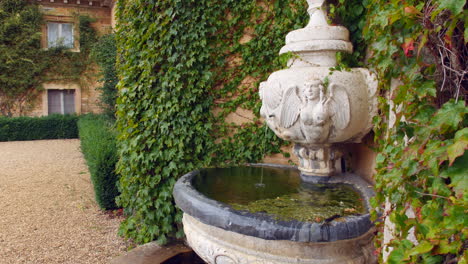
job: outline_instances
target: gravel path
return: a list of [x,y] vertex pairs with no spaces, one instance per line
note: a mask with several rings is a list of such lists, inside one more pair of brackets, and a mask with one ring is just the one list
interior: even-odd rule
[[94,200],[94,194],[90,176],[79,148],[79,139],[71,140],[49,140],[14,142],[0,142],[0,264],[26,263],[39,264],[56,264],[107,263],[113,258],[126,251],[126,243],[116,235],[120,219],[100,211]]

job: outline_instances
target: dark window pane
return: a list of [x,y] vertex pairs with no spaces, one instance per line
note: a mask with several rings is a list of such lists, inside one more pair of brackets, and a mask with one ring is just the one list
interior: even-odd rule
[[63,91],[64,95],[64,110],[65,114],[70,114],[75,113],[75,90],[65,90]]
[[67,90],[61,90],[51,89],[47,90],[48,94],[48,113],[51,114],[57,113],[60,114],[70,114],[75,113],[75,90],[71,89]]
[[61,91],[59,90],[47,90],[48,96],[48,113],[51,114],[57,113],[61,114],[62,113],[61,102]]

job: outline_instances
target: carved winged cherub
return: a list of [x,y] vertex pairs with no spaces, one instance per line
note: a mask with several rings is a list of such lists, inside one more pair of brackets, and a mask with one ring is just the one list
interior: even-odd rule
[[316,79],[304,84],[301,91],[296,85],[290,87],[286,90],[282,104],[280,120],[280,126],[286,128],[292,127],[298,120],[300,121],[301,131],[307,143],[323,143],[329,138],[332,128],[339,129],[343,129],[348,126],[350,119],[350,112],[349,99],[345,90],[332,83],[329,85],[328,94],[321,80]]

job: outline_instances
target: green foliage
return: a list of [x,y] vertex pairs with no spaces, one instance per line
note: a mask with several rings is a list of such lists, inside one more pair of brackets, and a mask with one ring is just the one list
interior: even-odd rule
[[115,66],[116,65],[117,53],[116,42],[114,34],[108,34],[99,38],[99,41],[93,46],[91,55],[96,62],[99,66],[102,74],[100,81],[104,83],[100,89],[102,93],[100,99],[103,108],[106,114],[110,117],[114,117],[115,113],[115,107],[117,96],[117,90],[116,86],[118,82]]
[[[206,166],[216,166],[260,161],[265,154],[278,153],[284,143],[275,137],[271,131],[266,130],[259,118],[258,82],[265,80],[271,72],[285,66],[287,56],[277,57],[278,51],[284,44],[284,36],[289,31],[303,26],[307,21],[305,0],[278,0],[263,6],[254,1],[220,1],[208,0],[194,1],[168,0],[152,2],[137,0],[118,2],[117,16],[119,23],[117,34],[117,42],[119,57],[117,71],[120,78],[117,105],[117,127],[119,131],[119,162],[117,168],[121,176],[119,187],[122,193],[117,203],[124,208],[128,217],[121,226],[120,233],[140,243],[156,239],[163,243],[177,232],[181,235],[179,227],[181,216],[172,199],[172,188],[178,177],[189,171]],[[251,121],[241,125],[225,122],[226,117],[239,108],[253,110],[254,116]]]
[[337,54],[339,66],[337,67],[362,67],[364,64],[364,58],[366,53],[367,43],[364,39],[362,32],[365,25],[367,16],[366,11],[366,7],[369,3],[369,0],[335,0],[331,1],[330,0],[329,13],[335,24],[346,26],[350,33],[350,39],[353,45],[353,54],[341,53],[341,52]]
[[90,51],[94,46],[98,40],[95,29],[90,25],[97,20],[94,18],[87,16],[78,16],[79,28],[79,34],[80,52],[84,52],[87,56],[88,55]]
[[80,40],[80,52],[73,52],[63,47],[52,48],[47,50],[42,48],[40,43],[41,37],[41,27],[43,23],[42,14],[37,5],[23,0],[1,0],[0,5],[0,116],[11,116],[15,113],[22,115],[28,112],[33,106],[34,100],[42,89],[42,83],[52,81],[70,81],[79,83],[82,89],[86,87],[87,83],[92,76],[86,73],[92,62],[89,58],[90,49],[97,39],[95,31],[90,24],[95,20],[86,16],[76,17],[79,22]]
[[13,118],[9,117],[0,117],[0,141],[21,141],[30,140],[53,139],[59,139],[78,138],[77,121],[78,117],[74,115],[49,115],[51,116],[39,117],[17,117]]
[[40,46],[42,15],[36,5],[31,5],[22,0],[2,0],[0,3],[0,99],[0,115],[7,116],[11,116],[14,108],[20,108],[20,111],[27,106],[23,104],[35,96],[35,91],[40,88],[41,81],[39,76],[47,67],[47,63],[43,63],[40,50]]
[[[373,203],[375,207],[382,207],[387,200],[393,206],[383,213],[395,224],[395,238],[387,245],[394,248],[389,258],[388,263],[466,263],[467,218],[465,214],[468,208],[466,176],[468,172],[467,140],[466,69],[468,55],[464,33],[467,25],[465,5],[467,1],[423,1],[419,0],[401,1],[390,0],[386,1],[369,0],[368,5],[368,18],[363,37],[371,49],[369,63],[378,73],[383,94],[389,94],[392,104],[384,97],[380,98],[382,115],[376,118],[376,137],[379,147],[377,162],[376,189],[377,195]],[[407,238],[410,229],[414,230],[418,245],[412,243]],[[394,113],[395,121],[393,126],[388,126],[389,113]],[[409,207],[415,212],[414,218],[405,215]],[[390,90],[391,82],[398,85]]]
[[115,166],[118,159],[116,141],[116,134],[112,126],[112,121],[102,116],[96,115],[86,115],[81,117],[78,122],[78,127],[81,146],[81,150],[83,153],[90,172],[94,188],[96,200],[101,209],[109,210],[117,208],[115,200],[119,193],[117,186],[118,176],[115,171]]

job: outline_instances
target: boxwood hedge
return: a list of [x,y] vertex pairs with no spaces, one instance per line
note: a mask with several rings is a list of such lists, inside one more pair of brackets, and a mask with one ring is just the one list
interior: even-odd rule
[[117,208],[115,199],[119,194],[117,186],[118,177],[115,172],[115,167],[117,160],[116,142],[115,133],[112,127],[112,122],[103,116],[95,115],[87,115],[81,117],[78,123],[79,135],[81,142],[81,149],[87,162],[95,192],[96,201],[101,208],[107,210]]
[[53,139],[61,139],[78,138],[77,122],[78,118],[76,115],[48,115],[50,116],[38,117],[0,117],[0,141],[21,141],[30,140]]

